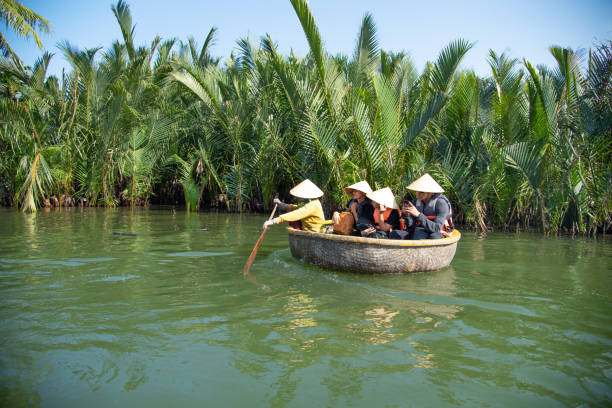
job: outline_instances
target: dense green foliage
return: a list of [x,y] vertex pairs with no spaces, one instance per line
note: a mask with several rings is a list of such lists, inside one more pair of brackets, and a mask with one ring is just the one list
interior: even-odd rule
[[483,78],[457,68],[472,44],[460,39],[443,48],[438,58],[419,73],[406,55],[383,51],[377,43],[375,25],[369,13],[363,17],[353,56],[328,55],[306,0],[291,0],[310,47],[307,58],[280,55],[271,37],[262,38],[259,46],[241,38],[234,53],[222,63],[209,54],[216,30],[212,28],[201,49],[192,38],[186,42],[155,38],[146,46],[135,47],[130,9],[122,0],[112,7],[124,37],[107,50],[95,49],[78,50],[66,41],[59,46],[73,70],[60,79],[45,74],[51,55],[45,54],[29,69],[9,59],[0,60],[0,149],[0,177],[6,200],[28,212],[57,199],[58,204],[113,205],[184,201],[189,207],[220,206],[239,211],[268,208],[275,192],[284,192],[307,176],[324,190],[327,209],[345,202],[342,187],[364,178],[375,188],[389,186],[400,196],[413,179],[429,171],[446,190],[455,207],[457,221],[486,231],[489,226],[537,228],[555,233],[565,229],[591,233],[608,229],[612,219],[612,129],[612,42],[599,44],[586,57],[569,49],[550,47],[558,65],[553,70],[490,51],[491,77]]

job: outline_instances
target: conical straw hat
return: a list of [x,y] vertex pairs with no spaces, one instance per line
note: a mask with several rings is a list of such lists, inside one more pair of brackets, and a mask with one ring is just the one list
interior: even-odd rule
[[367,197],[376,203],[381,204],[389,208],[398,209],[400,208],[396,201],[392,191],[389,187],[385,187],[385,188],[374,191],[367,194]]
[[308,179],[306,179],[300,183],[290,190],[290,194],[296,197],[301,198],[308,199],[312,199],[320,197],[324,194],[315,184]]
[[419,192],[434,193],[440,193],[444,192],[443,188],[427,173],[421,177],[416,180],[407,187],[407,189]]
[[352,190],[356,190],[362,192],[367,195],[367,194],[372,192],[372,190],[367,181],[361,181],[359,182],[354,184],[350,186],[344,188],[344,190],[347,194],[351,194]]

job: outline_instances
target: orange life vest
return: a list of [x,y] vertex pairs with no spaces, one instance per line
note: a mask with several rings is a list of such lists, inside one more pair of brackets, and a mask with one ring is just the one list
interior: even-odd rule
[[[378,225],[380,221],[380,211],[379,207],[374,209],[374,214],[373,214],[375,222],[378,229]],[[386,222],[394,209],[390,208],[388,208],[383,212],[382,216],[383,222]],[[400,229],[404,230],[405,228],[405,224],[401,216],[401,215],[400,211],[396,209],[395,211],[397,211],[399,217],[400,223]]]

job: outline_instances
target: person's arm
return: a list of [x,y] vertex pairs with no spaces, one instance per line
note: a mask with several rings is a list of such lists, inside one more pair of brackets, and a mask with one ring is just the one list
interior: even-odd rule
[[281,201],[277,198],[276,197],[273,201],[274,204],[278,205],[281,211],[293,210],[297,208],[297,205],[291,204],[287,204]]
[[285,222],[292,221],[297,221],[308,217],[315,214],[316,210],[315,203],[316,202],[312,201],[299,208],[290,212],[283,214],[275,219],[275,223]]
[[353,201],[349,207],[349,210],[353,216],[355,223],[357,219],[358,221],[359,216],[358,215],[358,203],[357,201]]
[[404,224],[406,228],[406,230],[408,230],[412,229],[415,225],[416,221],[415,217],[410,214],[408,210],[408,205],[405,201],[402,205],[402,207],[401,216],[404,221]]
[[386,223],[387,222],[380,222],[378,226],[380,230],[387,232],[388,232],[393,229],[391,225]]
[[391,213],[388,219],[389,223],[384,221],[383,220],[383,214],[386,209],[387,208],[381,205],[380,207],[379,218],[378,228],[383,231],[387,232],[391,231],[394,227],[394,225],[399,223],[399,219],[396,211],[391,211]]
[[421,212],[417,218],[421,223],[421,225],[427,232],[432,233],[440,232],[441,231],[448,216],[450,211],[448,204],[442,199],[438,199],[435,206],[436,214],[436,218],[432,220],[427,219],[427,217],[423,214]]

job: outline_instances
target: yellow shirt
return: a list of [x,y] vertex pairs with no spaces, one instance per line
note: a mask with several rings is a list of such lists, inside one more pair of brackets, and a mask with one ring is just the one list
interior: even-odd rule
[[325,221],[323,210],[319,200],[316,199],[309,202],[303,206],[293,211],[284,214],[278,217],[280,222],[297,221],[301,220],[303,230],[315,232],[321,232]]

